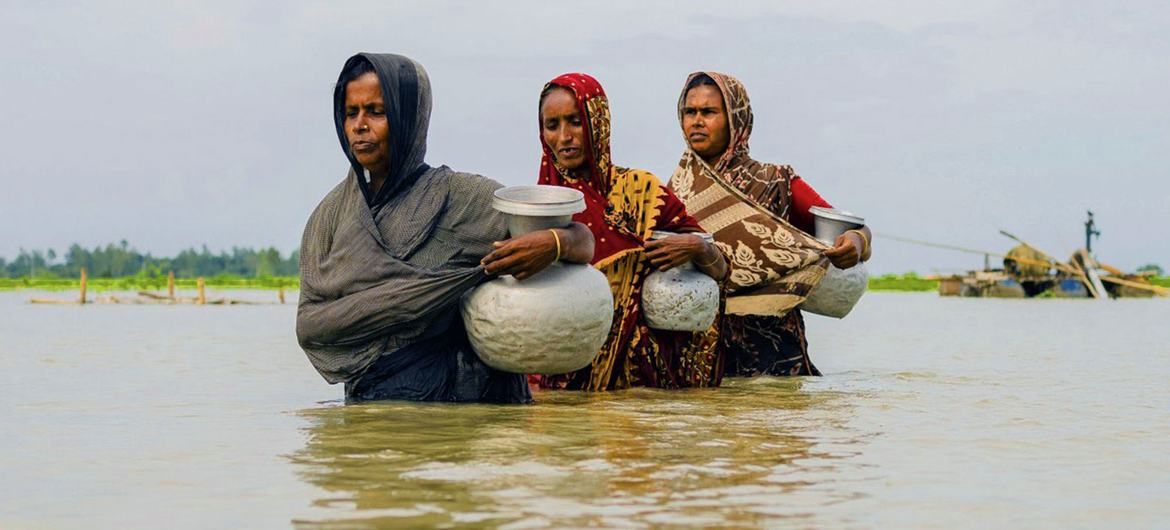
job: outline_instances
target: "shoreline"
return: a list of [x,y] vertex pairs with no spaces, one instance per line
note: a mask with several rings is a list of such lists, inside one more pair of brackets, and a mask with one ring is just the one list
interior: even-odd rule
[[[205,288],[253,290],[291,290],[299,288],[299,278],[294,276],[248,278],[232,276],[213,276],[204,278]],[[118,278],[97,278],[91,277],[87,279],[87,289],[95,292],[147,290],[166,291],[168,284],[167,277],[147,278],[131,276]],[[0,291],[36,290],[45,291],[66,291],[80,289],[80,278],[24,278],[0,278]],[[197,288],[198,278],[175,278],[174,283],[176,288],[193,290]]]
[[[253,290],[294,290],[299,288],[299,276],[254,277],[222,276],[204,277],[206,288]],[[920,277],[914,273],[901,274],[891,274],[869,277],[867,290],[879,292],[920,292],[937,291],[939,280]],[[88,278],[88,289],[96,291],[167,290],[167,277],[146,277],[130,276],[117,278]],[[80,289],[80,280],[76,278],[21,277],[17,278],[0,278],[0,291],[36,290],[47,291],[64,291]],[[196,289],[198,278],[175,278],[175,288]],[[1170,288],[1170,277],[1150,277],[1150,284]]]

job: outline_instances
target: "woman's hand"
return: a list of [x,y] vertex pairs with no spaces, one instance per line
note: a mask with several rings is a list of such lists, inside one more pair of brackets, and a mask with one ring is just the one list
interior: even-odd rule
[[859,235],[853,231],[849,231],[837,237],[833,248],[826,250],[824,254],[834,266],[840,269],[848,269],[858,264],[861,260],[864,243]]
[[557,241],[548,229],[525,234],[503,241],[493,242],[494,250],[480,261],[486,272],[493,275],[512,275],[518,280],[523,280],[534,275],[544,269],[557,259]]
[[503,241],[492,243],[495,249],[480,261],[488,274],[499,275],[512,275],[518,280],[523,280],[536,274],[555,261],[558,256],[558,238],[560,247],[559,254],[560,259],[572,263],[589,263],[593,256],[595,244],[593,235],[585,225],[578,222],[574,222],[566,227],[532,232]]
[[695,257],[705,255],[707,248],[707,244],[701,237],[691,234],[677,234],[662,239],[647,241],[644,246],[645,252],[644,258],[660,271],[665,271],[692,261]]

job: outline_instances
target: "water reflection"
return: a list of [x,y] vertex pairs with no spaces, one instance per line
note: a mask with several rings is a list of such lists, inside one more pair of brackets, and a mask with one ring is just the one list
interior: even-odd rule
[[323,491],[308,517],[293,521],[298,528],[362,528],[469,524],[522,528],[532,526],[655,526],[674,523],[762,525],[775,518],[814,519],[816,507],[853,498],[858,490],[842,483],[838,468],[859,452],[867,437],[848,426],[852,414],[846,394],[805,388],[802,378],[734,380],[722,389],[673,392],[638,390],[610,394],[540,393],[537,406],[513,406],[377,403],[308,409],[299,413],[307,422],[308,443],[291,457],[303,478]]

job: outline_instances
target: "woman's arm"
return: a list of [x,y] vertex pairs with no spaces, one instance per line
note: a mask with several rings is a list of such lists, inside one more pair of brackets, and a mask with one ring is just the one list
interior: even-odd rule
[[512,275],[518,280],[523,280],[539,272],[555,261],[560,260],[576,263],[590,263],[594,252],[594,237],[585,225],[575,222],[567,227],[532,232],[503,241],[495,242],[493,251],[483,258],[481,262],[488,274],[497,275]]
[[475,268],[445,270],[421,274],[409,265],[399,263],[381,264],[386,276],[380,278],[364,277],[359,284],[350,283],[356,290],[343,294],[338,291],[340,283],[335,275],[345,273],[323,265],[329,258],[329,248],[333,241],[334,211],[314,212],[302,239],[300,262],[300,277],[301,285],[296,324],[297,337],[302,347],[342,347],[359,345],[422,320],[431,319],[432,315],[458,302],[459,296],[484,280]]
[[872,233],[866,225],[858,229],[850,230],[839,236],[834,243],[834,247],[825,251],[824,255],[839,269],[847,269],[869,259],[871,254],[871,245],[867,242],[872,241]]
[[727,264],[721,252],[711,243],[699,236],[692,234],[678,234],[661,239],[649,241],[645,244],[645,257],[654,267],[664,271],[691,261],[697,269],[718,281],[724,279],[727,274]]
[[796,227],[809,234],[814,234],[815,228],[814,217],[811,212],[811,207],[816,206],[826,208],[834,207],[822,197],[802,178],[798,176],[794,176],[791,182],[792,201],[788,213],[788,221]]
[[[846,269],[868,260],[871,254],[872,233],[868,227],[864,226],[858,229],[848,231],[836,239],[833,247],[824,253],[837,268]],[[814,231],[814,218],[810,210],[812,206],[831,208],[833,207],[824,199],[802,178],[795,176],[792,181],[792,206],[789,213],[790,220],[794,226],[810,234]]]
[[298,306],[296,328],[298,340],[303,347],[360,345],[418,322],[430,319],[437,313],[457,303],[461,295],[481,282],[483,278],[475,269],[447,271],[429,277],[406,280],[392,278],[373,285],[366,289],[333,299],[306,296],[303,290]]

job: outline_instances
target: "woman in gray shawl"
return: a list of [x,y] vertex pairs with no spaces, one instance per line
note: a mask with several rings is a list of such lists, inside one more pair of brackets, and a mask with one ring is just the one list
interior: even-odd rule
[[504,218],[490,207],[492,194],[501,185],[484,177],[424,163],[431,106],[430,82],[420,64],[400,55],[362,53],[348,59],[334,90],[334,115],[337,134],[351,167],[347,176],[322,201],[311,216],[304,231],[300,261],[301,289],[296,328],[298,340],[314,367],[330,383],[344,382],[347,400],[399,399],[441,401],[529,402],[531,397],[524,375],[499,372],[483,364],[470,347],[456,306],[462,294],[495,275],[510,274],[523,281],[557,259],[587,263],[593,254],[593,239],[587,228],[578,224],[555,232],[536,232],[508,240]]

